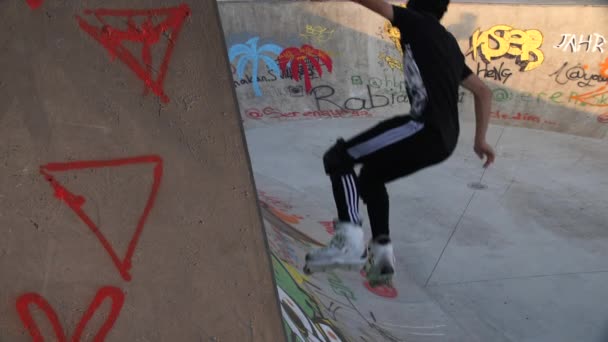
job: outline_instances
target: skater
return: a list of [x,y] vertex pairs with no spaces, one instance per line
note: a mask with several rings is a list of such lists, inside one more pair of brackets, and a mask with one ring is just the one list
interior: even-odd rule
[[[410,0],[405,8],[394,6],[382,0],[352,0],[385,17],[400,30],[406,88],[411,107],[409,115],[400,115],[386,120],[347,140],[341,138],[324,154],[323,161],[325,172],[330,178],[338,214],[335,224],[335,234],[327,246],[306,254],[305,272],[323,271],[334,268],[358,270],[363,267],[371,284],[389,284],[395,271],[395,260],[389,232],[389,200],[385,184],[444,161],[454,152],[459,135],[458,91],[460,84],[474,94],[476,125],[474,151],[480,159],[486,158],[484,168],[494,162],[495,155],[493,149],[486,141],[486,132],[488,127],[491,101],[491,91],[472,71],[466,64],[455,38],[439,23],[447,9],[450,0]],[[367,206],[372,238],[366,249],[358,205],[360,197]],[[360,174],[356,175],[354,169],[355,165],[361,165]]]

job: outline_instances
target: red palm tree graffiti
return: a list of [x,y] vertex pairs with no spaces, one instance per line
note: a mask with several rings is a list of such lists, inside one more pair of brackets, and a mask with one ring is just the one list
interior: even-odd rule
[[320,61],[324,64],[330,73],[332,70],[332,61],[328,54],[321,50],[315,48],[310,45],[306,44],[300,48],[294,47],[287,48],[282,51],[278,58],[280,68],[283,73],[286,73],[289,67],[291,70],[291,74],[296,81],[300,81],[300,65],[302,68],[302,72],[305,82],[306,93],[310,92],[311,88],[310,72],[308,62],[321,77],[322,75],[322,69]]

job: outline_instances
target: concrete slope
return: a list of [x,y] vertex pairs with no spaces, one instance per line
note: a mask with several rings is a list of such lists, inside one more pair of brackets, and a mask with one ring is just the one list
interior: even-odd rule
[[382,287],[371,289],[366,284],[365,278],[359,273],[334,271],[306,276],[302,271],[305,253],[312,248],[317,248],[327,243],[333,233],[331,212],[312,201],[310,197],[272,178],[256,174],[256,181],[272,258],[284,322],[289,341],[407,341],[413,339],[420,341],[478,341],[467,335],[449,315],[445,314],[438,304],[411,278],[407,271],[398,273],[394,280],[399,293],[395,293],[393,289]]
[[[368,292],[359,274],[337,271],[330,275],[316,274],[308,278],[313,285],[304,292],[328,306],[333,302],[347,309],[333,316],[330,311],[322,311],[323,317],[331,319],[351,341],[383,341],[369,322],[377,323],[392,334],[384,340],[423,341],[604,341],[607,336],[605,323],[608,316],[603,300],[608,294],[605,283],[608,279],[606,259],[606,199],[604,195],[608,187],[604,175],[608,160],[601,157],[608,147],[605,142],[519,128],[491,127],[489,137],[499,154],[496,166],[484,172],[472,154],[471,136],[474,126],[465,123],[461,141],[454,155],[446,163],[388,185],[391,204],[390,222],[397,260],[397,298],[390,299]],[[366,122],[359,120],[326,120],[283,123],[280,128],[270,127],[248,130],[247,134],[259,197],[265,210],[266,228],[272,253],[290,267],[295,278],[302,277],[303,256],[306,250],[327,242],[330,236],[329,222],[336,215],[329,182],[322,170],[321,155],[333,136],[347,135],[375,123],[371,120]],[[361,203],[365,232],[369,238],[369,227],[365,207]],[[343,300],[340,289],[357,298],[353,303]],[[357,311],[364,313],[372,311],[374,315],[350,316],[345,313]],[[285,322],[292,318],[284,313]],[[319,294],[317,288],[327,289]]]
[[[281,341],[283,336],[270,260],[268,256],[231,83],[215,2],[139,1],[81,1],[1,1],[0,7],[0,142],[0,342],[39,341]],[[173,47],[165,67],[162,62],[172,41]],[[120,11],[87,11],[101,8]]]

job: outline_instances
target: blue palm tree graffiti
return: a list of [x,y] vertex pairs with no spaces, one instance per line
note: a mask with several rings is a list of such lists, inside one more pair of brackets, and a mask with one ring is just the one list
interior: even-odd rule
[[250,38],[245,44],[234,44],[229,50],[229,58],[231,63],[235,61],[235,59],[240,58],[236,67],[237,77],[243,78],[246,66],[252,63],[252,80],[254,91],[257,97],[262,95],[262,93],[257,78],[258,75],[259,63],[264,61],[265,65],[278,75],[280,75],[280,70],[276,61],[276,57],[272,58],[267,55],[269,52],[278,56],[283,50],[281,47],[275,44],[264,44],[258,48],[259,37]]

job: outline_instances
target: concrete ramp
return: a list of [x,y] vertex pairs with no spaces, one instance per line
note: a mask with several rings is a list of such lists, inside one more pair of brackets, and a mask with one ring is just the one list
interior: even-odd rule
[[0,151],[0,342],[41,341],[277,341],[284,339],[272,271],[253,187],[215,1],[181,2],[173,1],[1,1],[0,5]]
[[460,328],[406,272],[400,272],[395,278],[396,290],[385,287],[369,288],[362,274],[336,271],[305,276],[302,271],[306,251],[328,242],[333,233],[331,212],[315,203],[313,199],[271,178],[256,173],[256,182],[270,248],[283,318],[289,341],[407,341],[411,340],[422,341],[471,341]]

